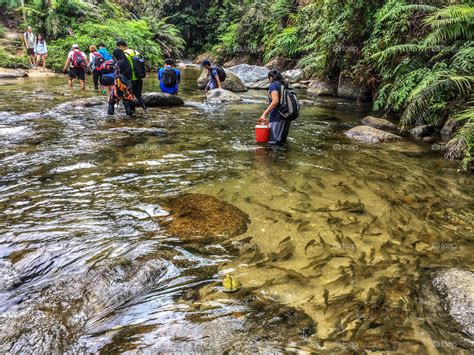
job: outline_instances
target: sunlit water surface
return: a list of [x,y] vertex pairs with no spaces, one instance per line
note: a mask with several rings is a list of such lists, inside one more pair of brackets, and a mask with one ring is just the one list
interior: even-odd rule
[[[344,100],[328,99],[303,107],[301,117],[293,124],[287,149],[273,150],[255,145],[253,125],[265,106],[266,92],[254,91],[243,93],[244,103],[221,106],[206,104],[204,95],[194,88],[198,71],[188,70],[184,76],[184,107],[152,109],[131,119],[119,114],[112,118],[105,115],[105,105],[83,109],[60,104],[95,93],[67,90],[62,77],[1,82],[0,116],[0,352],[52,352],[152,350],[166,352],[332,350],[356,351],[451,352],[435,346],[442,338],[421,313],[416,280],[428,269],[441,266],[473,268],[473,178],[457,172],[458,164],[444,161],[441,153],[431,146],[407,142],[383,145],[365,145],[347,140],[342,133],[367,114],[369,109]],[[251,224],[245,234],[232,239],[239,243],[216,245],[187,245],[167,233],[159,221],[167,212],[163,207],[169,197],[185,192],[210,194],[231,203],[250,215]],[[223,294],[220,281],[226,272],[232,272],[243,284],[242,292]],[[157,81],[154,77],[146,81],[145,91],[157,91]]]

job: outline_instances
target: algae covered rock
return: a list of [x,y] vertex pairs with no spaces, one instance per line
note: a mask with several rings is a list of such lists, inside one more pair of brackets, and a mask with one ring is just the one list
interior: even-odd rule
[[168,227],[168,232],[185,240],[217,240],[223,237],[231,237],[239,235],[247,231],[247,224],[250,222],[247,214],[236,207],[226,202],[212,196],[201,194],[184,194],[170,201],[168,205],[171,210],[172,220]]

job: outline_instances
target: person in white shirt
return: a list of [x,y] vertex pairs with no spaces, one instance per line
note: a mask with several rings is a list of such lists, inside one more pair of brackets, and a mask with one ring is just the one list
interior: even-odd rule
[[46,69],[46,63],[47,53],[48,51],[46,42],[41,34],[38,34],[35,45],[36,61],[37,66],[41,66],[41,62],[42,60],[43,67],[43,71],[47,70]]
[[31,26],[27,26],[27,30],[23,35],[23,40],[27,53],[30,62],[31,68],[36,69],[35,54],[35,48],[36,36],[33,32]]
[[71,90],[73,87],[73,79],[79,79],[80,83],[81,90],[85,90],[85,82],[86,68],[88,64],[87,56],[79,50],[79,45],[74,44],[71,51],[69,53],[63,69],[64,74],[69,73],[68,80],[68,85]]

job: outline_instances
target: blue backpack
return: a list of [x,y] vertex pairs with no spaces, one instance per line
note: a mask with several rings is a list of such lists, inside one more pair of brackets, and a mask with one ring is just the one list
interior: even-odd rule
[[108,61],[113,59],[113,58],[108,51],[104,48],[100,48],[97,52],[103,57],[105,61]]

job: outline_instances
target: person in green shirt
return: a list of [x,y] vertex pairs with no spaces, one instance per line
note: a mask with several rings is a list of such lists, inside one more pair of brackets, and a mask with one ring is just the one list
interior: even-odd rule
[[143,108],[144,112],[147,112],[148,110],[144,101],[142,97],[143,79],[137,77],[133,61],[133,57],[141,55],[138,51],[130,49],[127,44],[124,40],[118,40],[116,43],[117,47],[124,52],[126,57],[129,62],[132,69],[132,90],[135,97],[139,105]]

